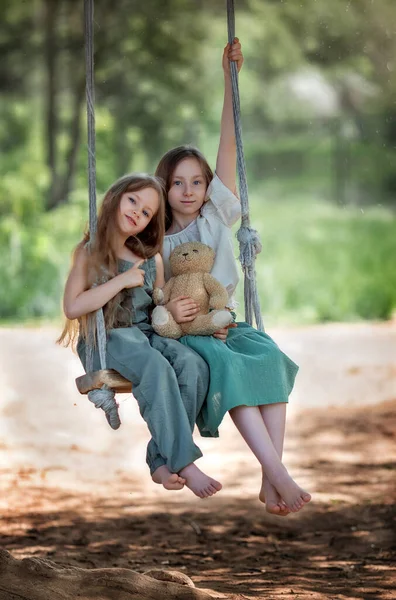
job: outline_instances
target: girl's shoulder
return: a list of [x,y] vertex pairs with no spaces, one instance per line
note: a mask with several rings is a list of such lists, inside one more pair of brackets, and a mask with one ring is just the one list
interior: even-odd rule
[[239,203],[240,205],[240,202],[236,189],[233,191],[227,187],[215,172],[212,180],[209,185],[207,189],[206,196],[206,201],[210,200],[216,204],[224,202]]
[[207,193],[207,199],[201,210],[201,216],[209,220],[213,219],[221,221],[226,227],[231,227],[237,222],[241,215],[241,206],[239,198],[228,188],[223,184],[219,177],[215,174],[213,179],[208,188]]
[[86,241],[81,241],[76,247],[73,254],[73,267],[82,268],[86,268],[88,264],[89,257],[89,253]]

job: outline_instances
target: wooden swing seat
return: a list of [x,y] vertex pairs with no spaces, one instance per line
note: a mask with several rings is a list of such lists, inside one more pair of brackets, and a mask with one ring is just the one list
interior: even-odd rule
[[106,369],[88,373],[75,379],[78,390],[82,394],[86,394],[94,389],[101,389],[103,385],[106,385],[117,393],[132,393],[132,387],[131,382],[126,379],[116,371],[111,369]]

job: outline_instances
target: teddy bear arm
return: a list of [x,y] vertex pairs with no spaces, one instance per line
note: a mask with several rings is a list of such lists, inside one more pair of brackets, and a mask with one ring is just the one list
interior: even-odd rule
[[153,301],[156,306],[161,305],[163,304],[163,300],[164,296],[162,288],[156,287],[153,290]]
[[152,314],[152,325],[155,332],[160,336],[167,337],[172,339],[176,339],[180,338],[183,334],[181,327],[178,323],[176,323],[171,313],[167,310],[165,306],[157,306],[154,310]]
[[209,309],[223,309],[227,305],[228,301],[228,295],[227,291],[224,286],[217,281],[211,274],[205,272],[203,280],[205,288],[209,295]]

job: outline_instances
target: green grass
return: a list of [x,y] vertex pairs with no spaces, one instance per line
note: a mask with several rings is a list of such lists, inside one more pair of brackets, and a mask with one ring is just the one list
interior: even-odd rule
[[[263,248],[256,264],[262,313],[267,324],[293,324],[370,319],[389,319],[396,308],[396,219],[394,213],[384,207],[370,207],[363,210],[356,207],[338,207],[330,203],[310,197],[281,197],[277,188],[268,184],[265,188],[250,194],[252,226],[259,230]],[[20,320],[24,322],[59,318],[63,285],[69,268],[72,249],[80,238],[87,219],[86,194],[82,191],[73,193],[70,203],[53,212],[39,216],[28,225],[23,225],[11,216],[0,223],[0,269],[2,273],[2,285],[0,289],[0,322],[7,323]],[[243,291],[241,282],[238,293],[240,303],[239,318],[243,318]]]
[[[392,211],[379,207],[362,208],[338,207],[326,202],[303,198],[293,198],[279,199],[272,197],[268,200],[268,189],[260,193],[253,193],[250,201],[252,225],[260,232],[263,249],[256,262],[257,278],[262,312],[266,321],[274,323],[309,323],[371,319],[389,319],[396,307],[396,219]],[[240,302],[243,296],[239,293]]]

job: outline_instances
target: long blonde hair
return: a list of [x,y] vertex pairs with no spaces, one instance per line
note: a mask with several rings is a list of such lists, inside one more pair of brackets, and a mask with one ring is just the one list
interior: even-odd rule
[[[144,259],[150,258],[161,252],[165,231],[165,211],[164,190],[162,182],[158,177],[145,174],[130,174],[120,178],[111,186],[104,196],[98,217],[97,230],[94,242],[89,248],[88,265],[88,287],[109,280],[118,274],[117,258],[114,248],[117,230],[117,214],[121,198],[125,192],[135,192],[147,188],[153,188],[159,194],[159,208],[145,229],[135,236],[129,237],[125,244],[134,253]],[[71,320],[67,319],[63,330],[57,342],[66,346],[70,344],[74,346],[79,333],[83,338],[87,338],[89,314],[77,319]],[[104,314],[106,331],[115,326],[117,312],[124,292],[120,292],[105,305]],[[73,253],[73,265],[78,253],[82,251],[91,238],[88,231]]]

